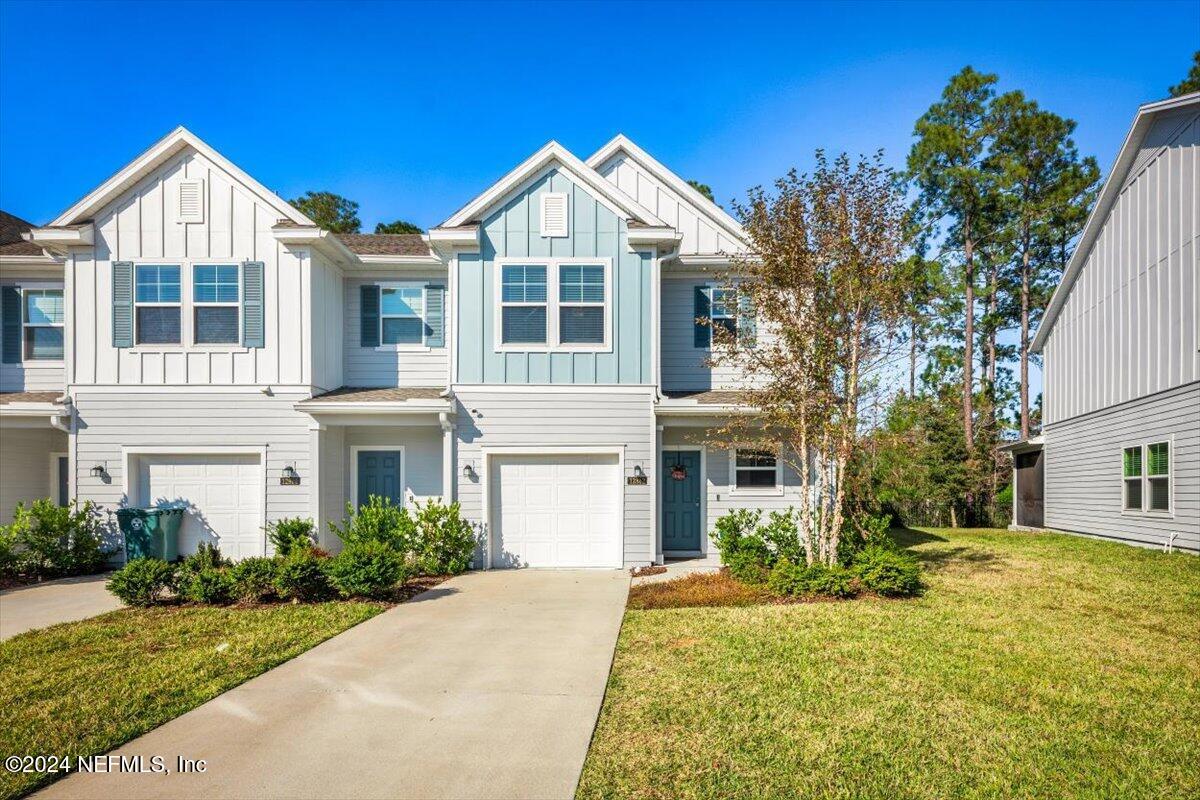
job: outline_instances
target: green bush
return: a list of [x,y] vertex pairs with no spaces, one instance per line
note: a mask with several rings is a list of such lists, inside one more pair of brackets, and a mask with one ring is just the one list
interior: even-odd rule
[[769,514],[767,522],[757,527],[755,532],[768,549],[772,561],[785,558],[796,564],[804,559],[804,552],[800,541],[796,510],[790,507],[784,511],[773,511]]
[[19,555],[16,548],[16,534],[11,525],[0,526],[0,576],[8,576],[16,573],[19,562]]
[[238,562],[231,568],[230,573],[233,585],[232,592],[234,599],[245,602],[260,602],[271,598],[275,593],[274,583],[277,563],[274,559],[262,557],[251,557]]
[[906,553],[878,545],[869,545],[854,556],[851,568],[866,589],[885,596],[910,596],[918,593],[922,590],[921,568],[916,559]]
[[794,563],[784,557],[778,561],[768,577],[767,586],[772,593],[779,595],[816,595],[841,598],[854,597],[859,591],[859,583],[853,571],[841,566],[829,567],[823,564],[806,565]]
[[207,566],[193,571],[180,570],[177,581],[177,593],[183,598],[192,602],[214,605],[222,605],[231,602],[234,598],[235,583],[231,572],[228,568]]
[[405,509],[392,503],[390,498],[371,495],[367,503],[356,509],[348,502],[346,506],[346,517],[341,526],[330,522],[330,527],[345,546],[369,541],[384,542],[399,552],[406,554],[413,552],[416,538],[415,522]]
[[292,551],[288,556],[277,561],[274,579],[274,586],[281,598],[303,601],[316,601],[328,598],[332,593],[327,572],[327,563],[331,560],[321,555],[312,548],[299,548]]
[[839,559],[843,565],[851,564],[856,554],[868,546],[895,550],[896,545],[889,532],[893,517],[889,514],[874,514],[860,511],[848,513],[843,523],[840,539]]
[[430,500],[424,504],[416,504],[415,528],[416,560],[418,569],[423,573],[433,575],[456,574],[466,571],[473,557],[475,548],[475,535],[471,524],[461,516],[459,503],[455,502],[448,505]]
[[112,575],[106,584],[106,589],[128,605],[141,607],[153,605],[162,601],[165,593],[174,584],[176,566],[155,558],[134,559]]
[[273,547],[275,555],[284,557],[290,554],[295,548],[308,548],[316,545],[315,526],[311,519],[297,517],[278,519],[267,524],[266,529],[268,540]]
[[0,554],[0,570],[7,561],[7,570],[14,572],[24,572],[38,578],[95,573],[104,567],[112,550],[104,547],[99,525],[99,516],[90,500],[81,506],[73,502],[68,506],[61,506],[48,499],[38,499],[28,506],[18,502],[11,523],[4,527],[0,537],[5,543],[0,548],[8,551],[7,556]]
[[714,543],[720,554],[723,563],[729,563],[728,558],[741,548],[744,540],[748,535],[752,535],[756,529],[761,518],[761,512],[747,509],[735,509],[717,519],[714,525],[715,531]]
[[766,584],[769,591],[777,595],[786,596],[800,593],[799,587],[806,567],[802,564],[795,564],[787,558],[781,558],[770,571]]
[[736,579],[744,583],[757,585],[767,583],[772,568],[767,564],[762,552],[756,549],[750,548],[737,550],[726,560],[723,553],[722,558],[728,568],[730,574]]
[[395,586],[405,579],[405,556],[387,543],[369,540],[349,545],[328,563],[329,582],[344,597],[384,598],[390,595]]

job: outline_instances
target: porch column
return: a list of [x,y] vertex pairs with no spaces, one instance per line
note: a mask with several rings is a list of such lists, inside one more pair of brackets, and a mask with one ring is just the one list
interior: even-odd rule
[[442,499],[444,503],[448,504],[455,501],[455,482],[454,443],[455,433],[454,416],[448,412],[439,412],[439,421],[442,431],[442,437],[443,495]]
[[310,438],[310,464],[309,471],[310,513],[316,530],[317,540],[324,547],[324,530],[320,486],[320,478],[322,462],[322,454],[321,450],[322,434],[326,426],[319,422],[314,421],[309,424]]

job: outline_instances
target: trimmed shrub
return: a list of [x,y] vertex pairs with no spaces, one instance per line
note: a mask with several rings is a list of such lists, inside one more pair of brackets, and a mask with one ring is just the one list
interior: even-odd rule
[[764,584],[768,581],[771,569],[768,565],[764,552],[753,548],[748,548],[735,551],[728,559],[722,553],[722,560],[726,565],[731,576],[742,582],[755,585]]
[[48,499],[38,499],[29,506],[19,503],[14,511],[12,524],[5,526],[3,537],[7,542],[9,569],[15,572],[26,572],[38,578],[93,573],[101,570],[105,565],[112,550],[104,547],[99,527],[99,517],[93,504],[89,501],[80,506],[73,502],[68,506],[61,506]]
[[275,595],[274,581],[277,563],[275,559],[260,557],[251,557],[237,563],[230,569],[230,576],[233,584],[232,595],[237,600],[245,602],[259,602],[270,598]]
[[203,567],[197,570],[185,572],[181,570],[177,584],[177,591],[182,598],[193,602],[214,605],[222,605],[231,602],[234,597],[235,582],[229,569],[218,567]]
[[919,593],[922,588],[920,564],[911,555],[878,545],[871,545],[864,548],[854,556],[851,569],[866,589],[887,596],[911,596]]
[[473,557],[475,548],[475,535],[471,524],[461,516],[459,503],[455,502],[448,505],[430,500],[424,504],[416,504],[415,530],[417,567],[422,573],[433,575],[462,573],[468,568]]
[[143,607],[162,602],[165,593],[174,583],[176,566],[155,558],[134,559],[112,575],[106,584],[106,589],[129,606]]
[[329,562],[327,570],[330,584],[344,597],[382,598],[388,596],[399,582],[405,579],[405,557],[388,544],[376,541],[365,541],[350,545]]
[[315,527],[313,521],[309,519],[296,517],[297,518],[284,518],[270,522],[265,528],[268,540],[274,549],[274,553],[278,556],[285,557],[297,548],[307,548],[316,545]]
[[274,580],[275,589],[282,598],[303,601],[314,601],[328,598],[332,592],[326,570],[329,559],[320,555],[311,548],[301,548],[293,551],[285,558],[279,559],[276,565]]
[[768,577],[767,586],[771,592],[780,595],[817,595],[841,598],[852,597],[859,593],[860,587],[854,572],[841,566],[829,567],[822,564],[805,565],[796,564],[785,558],[778,561]]
[[782,558],[775,564],[770,573],[766,583],[768,590],[777,595],[784,596],[798,594],[805,568],[802,564],[798,565],[786,558]]
[[872,514],[864,512],[852,512],[846,517],[842,527],[839,551],[839,559],[843,565],[851,564],[856,554],[865,548],[872,547],[895,550],[896,545],[889,532],[893,520],[890,514]]
[[797,513],[792,507],[782,511],[773,511],[769,514],[767,522],[757,527],[754,532],[768,550],[772,563],[779,559],[786,559],[794,563],[798,563],[804,560],[804,552],[800,541],[797,519]]
[[728,563],[727,558],[741,548],[744,539],[755,531],[761,518],[761,512],[747,509],[735,509],[717,519],[714,525],[715,531],[715,545],[721,555],[723,563]]
[[11,525],[0,526],[0,576],[15,575],[19,562],[18,554],[16,550],[16,536]]
[[330,527],[346,546],[369,541],[388,543],[396,551],[406,554],[413,551],[416,538],[416,524],[405,509],[392,503],[390,498],[371,495],[367,503],[356,509],[348,502],[346,506],[346,517],[341,526],[330,522]]

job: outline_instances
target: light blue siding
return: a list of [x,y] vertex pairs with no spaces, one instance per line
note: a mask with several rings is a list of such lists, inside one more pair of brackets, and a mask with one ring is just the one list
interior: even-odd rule
[[[629,252],[626,222],[557,170],[552,170],[483,221],[480,254],[460,255],[458,262],[458,383],[537,384],[652,384],[650,331],[652,255],[648,252]],[[498,308],[494,294],[496,259],[509,257],[594,257],[612,259],[612,352],[495,352],[494,321]],[[570,197],[571,234],[560,238],[543,238],[539,230],[540,195],[546,192],[567,192]]]

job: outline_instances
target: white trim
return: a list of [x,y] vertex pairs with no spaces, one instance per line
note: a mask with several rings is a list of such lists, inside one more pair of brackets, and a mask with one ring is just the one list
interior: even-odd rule
[[351,508],[357,510],[359,506],[357,493],[358,481],[358,453],[363,452],[398,451],[400,455],[400,482],[401,508],[407,507],[409,499],[409,493],[406,481],[406,454],[404,445],[379,444],[375,445],[350,445],[350,452],[351,483],[350,488]]
[[[1145,440],[1121,444],[1119,464],[1121,482],[1120,487],[1120,507],[1122,516],[1138,517],[1153,519],[1174,519],[1176,515],[1175,490],[1175,461],[1176,457],[1175,438],[1173,433],[1164,438],[1154,437]],[[1141,508],[1126,508],[1125,495],[1127,484],[1136,479],[1124,477],[1124,450],[1137,448],[1141,455],[1141,475],[1137,476],[1141,489]],[[1149,471],[1149,447],[1165,443],[1168,447],[1168,471],[1166,476],[1150,476]],[[1168,485],[1168,509],[1150,509],[1151,495],[1151,477],[1158,479],[1166,478]]]
[[484,393],[527,393],[534,392],[538,394],[579,394],[584,393],[593,394],[597,392],[609,393],[652,394],[655,388],[655,384],[582,384],[547,384],[537,383],[515,384],[457,383],[450,386],[454,393],[464,392],[469,393],[477,392]]
[[64,458],[68,459],[68,469],[67,473],[68,479],[67,493],[70,494],[70,474],[69,453],[65,452],[52,452],[48,454],[49,458],[50,477],[48,497],[59,506],[66,506],[71,498],[58,497],[58,473],[57,464],[58,460]]
[[[67,309],[65,288],[62,284],[42,286],[34,285],[30,282],[24,282],[15,286],[20,297],[21,305],[20,319],[21,325],[20,350],[20,365],[30,364],[35,367],[59,367],[64,365],[66,349],[67,334],[66,329]],[[28,353],[28,341],[25,334],[29,328],[59,328],[63,335],[63,356],[56,359],[47,359],[31,358]],[[57,323],[30,323],[27,318],[28,314],[27,292],[35,292],[45,296],[45,292],[56,292],[60,295],[62,310],[62,321]]]
[[[428,294],[428,281],[418,280],[406,280],[402,281],[375,281],[374,285],[379,288],[379,311],[377,323],[379,344],[374,349],[378,351],[431,351],[433,348],[425,344],[426,311]],[[421,322],[421,333],[419,342],[411,343],[385,343],[383,339],[383,323],[385,316],[383,309],[383,292],[388,289],[419,289],[421,296],[421,311],[415,318]],[[412,319],[412,316],[394,315],[386,315],[394,319]],[[443,318],[443,331],[446,322]],[[443,307],[443,317],[445,312]]]
[[[751,446],[729,448],[729,494],[741,497],[751,497],[755,496],[772,497],[784,495],[782,445],[776,445],[774,452],[776,462],[774,467],[775,483],[774,487],[738,487],[737,482],[737,456],[738,450],[757,451],[765,451],[765,448]],[[770,467],[742,467],[743,470],[766,471]]]
[[[568,192],[545,192],[540,195],[540,235],[544,238],[568,238],[572,229],[572,210]],[[548,201],[562,202],[562,218],[561,225],[557,227],[549,226],[547,219]]]
[[484,556],[484,569],[493,569],[493,555],[495,551],[495,527],[490,494],[490,465],[492,457],[521,455],[538,456],[571,455],[617,455],[619,542],[619,564],[614,568],[621,568],[625,562],[625,517],[626,505],[625,482],[625,445],[498,446],[480,446],[480,477],[482,509],[486,527],[486,546]]
[[547,166],[557,161],[564,172],[576,182],[584,185],[597,194],[596,199],[610,207],[615,206],[619,216],[629,216],[653,227],[665,227],[666,223],[626,194],[555,141],[550,141],[520,164],[442,223],[438,228],[454,228],[469,223],[475,223],[482,213],[502,200],[508,193]]
[[[708,513],[707,447],[703,445],[663,445],[660,449],[657,470],[659,481],[665,485],[667,477],[663,468],[663,454],[674,451],[698,451],[700,455],[700,492],[701,496],[700,529],[700,547],[698,551],[703,557],[709,554]],[[663,548],[662,541],[663,536],[662,525],[663,508],[660,502],[656,527],[658,534],[657,549],[665,555],[669,553],[674,557],[678,553],[689,552],[693,551],[668,551]]]
[[[134,460],[142,456],[235,455],[258,455],[260,474],[260,513],[259,528],[265,529],[267,522],[267,466],[268,444],[244,446],[215,445],[145,446],[121,446],[123,506],[127,507],[146,502],[139,496],[135,497],[131,484]],[[266,538],[264,533],[258,542],[260,555],[265,554]]]
[[[612,329],[614,314],[612,295],[613,289],[613,259],[606,257],[550,257],[544,258],[508,257],[496,259],[493,274],[494,311],[493,316],[493,352],[612,352],[614,337]],[[602,266],[604,270],[604,338],[602,343],[560,343],[559,311],[563,304],[559,301],[560,267],[572,265]],[[503,307],[508,306],[522,306],[535,307],[544,305],[546,309],[546,342],[542,344],[534,343],[503,343]],[[546,302],[504,302],[502,294],[504,266],[545,266],[547,271]],[[590,305],[567,302],[567,306]]]

